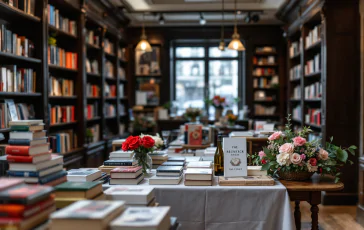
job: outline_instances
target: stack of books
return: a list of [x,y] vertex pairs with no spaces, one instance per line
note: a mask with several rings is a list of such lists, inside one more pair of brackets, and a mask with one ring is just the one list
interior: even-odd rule
[[189,162],[187,165],[187,169],[190,168],[212,168],[212,161],[195,161],[193,162]]
[[168,155],[166,150],[162,151],[154,151],[154,152],[149,154],[152,159],[153,167],[151,168],[155,169],[159,167],[161,165],[168,160]]
[[182,179],[183,177],[183,166],[162,166],[164,165],[157,167],[157,172],[155,176],[151,177],[149,180],[149,184],[152,185],[178,185]]
[[167,161],[170,162],[183,162],[185,165],[186,161],[186,158],[184,157],[169,157]]
[[132,157],[134,153],[133,151],[127,151],[117,150],[119,151],[114,151],[110,153],[109,158],[111,160],[130,160]]
[[62,208],[67,206],[77,201],[84,200],[104,200],[105,198],[103,191],[101,182],[66,182],[55,187],[55,196],[56,194],[55,202],[57,208]]
[[142,167],[140,166],[127,166],[125,167],[118,167],[111,170],[110,175],[110,184],[113,185],[136,185],[140,183],[144,179],[144,175],[142,171]]
[[98,168],[101,171],[106,173],[110,175],[111,170],[113,170],[115,168],[123,166],[135,166],[137,165],[137,161],[134,161],[130,159],[131,160],[110,160],[104,161],[104,164]]
[[1,214],[0,223],[0,229],[33,229],[47,221],[50,214],[55,211],[54,196],[51,194],[53,190],[50,186],[42,186],[28,185],[23,183],[23,180],[19,179],[12,179],[0,178],[0,216]]
[[50,218],[51,218],[51,230],[78,229],[97,230],[104,229],[108,229],[109,223],[121,214],[125,209],[125,202],[121,201],[94,201],[87,200],[76,202],[69,206],[52,214]]
[[121,215],[113,221],[111,222],[110,226],[110,230],[122,230],[126,229],[130,230],[135,229],[142,229],[165,230],[169,230],[171,226],[170,211],[170,207],[166,206],[167,207],[130,207],[125,210],[122,215]]
[[104,181],[106,176],[107,177],[108,177],[107,174],[100,171],[96,169],[85,168],[81,168],[79,169],[72,169],[67,172],[67,179],[68,181],[77,182],[97,181]]
[[13,121],[9,122],[11,131],[9,135],[9,144],[6,148],[7,160],[9,164],[8,176],[13,177],[24,178],[26,183],[40,184],[54,186],[64,182],[68,179],[66,178],[67,172],[63,170],[63,157],[57,155],[51,154],[47,141],[46,132],[43,130],[44,126],[42,120],[24,120],[20,121]]
[[187,170],[185,172],[185,179],[184,184],[187,186],[212,186],[212,169],[210,168],[187,168]]
[[112,187],[104,191],[107,200],[121,200],[125,201],[127,206],[155,206],[156,202],[154,188],[141,186],[135,187],[129,186],[131,187],[122,187],[116,186],[118,187]]

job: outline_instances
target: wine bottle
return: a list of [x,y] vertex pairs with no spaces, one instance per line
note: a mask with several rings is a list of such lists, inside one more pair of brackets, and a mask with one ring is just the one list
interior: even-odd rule
[[214,172],[215,176],[223,176],[224,174],[224,155],[222,147],[222,137],[220,134],[218,137],[217,144],[217,148],[214,157]]

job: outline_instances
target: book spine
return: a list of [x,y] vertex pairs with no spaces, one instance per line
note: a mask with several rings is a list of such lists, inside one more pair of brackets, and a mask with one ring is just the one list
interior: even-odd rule
[[50,182],[54,180],[56,180],[67,175],[67,172],[65,171],[61,171],[56,173],[40,178],[39,181],[40,184],[45,184]]
[[33,163],[33,157],[31,156],[19,156],[7,155],[7,160],[8,162],[23,163]]
[[29,146],[30,144],[30,140],[24,139],[9,139],[8,143],[9,145],[24,146]]
[[181,173],[181,171],[176,171],[166,170],[162,170],[164,171],[157,170],[157,173]]
[[27,126],[11,126],[11,131],[29,131],[29,127]]
[[8,145],[10,146],[6,146],[6,154],[13,155],[11,154],[16,155],[29,155],[29,147],[27,146],[18,146]]
[[104,162],[104,166],[131,166],[133,165],[132,162]]
[[17,177],[38,177],[39,175],[39,173],[38,172],[34,172],[18,171],[7,171],[8,176]]

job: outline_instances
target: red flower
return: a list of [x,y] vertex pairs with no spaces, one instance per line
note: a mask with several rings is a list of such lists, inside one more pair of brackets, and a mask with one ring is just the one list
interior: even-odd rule
[[309,162],[312,166],[316,166],[317,164],[317,159],[315,158],[311,158],[309,161]]
[[215,95],[213,99],[219,99],[220,97],[221,96]]
[[134,150],[140,147],[141,143],[141,140],[139,136],[133,136],[129,137],[126,141],[128,146],[128,150]]
[[321,168],[319,168],[319,172],[322,173],[323,169]]
[[146,148],[151,148],[153,147],[155,143],[154,139],[149,136],[144,136],[141,140],[141,145]]
[[261,162],[263,165],[267,163],[265,159],[262,159]]
[[129,149],[129,144],[130,140],[134,137],[133,136],[129,136],[122,144],[122,150],[124,151],[128,151]]

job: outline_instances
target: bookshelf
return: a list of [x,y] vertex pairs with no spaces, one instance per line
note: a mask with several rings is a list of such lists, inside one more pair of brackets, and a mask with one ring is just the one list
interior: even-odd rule
[[[46,131],[50,136],[59,133],[66,133],[74,136],[72,139],[73,145],[70,151],[63,153],[66,168],[73,168],[95,166],[95,162],[102,162],[108,152],[108,143],[126,135],[129,119],[127,114],[128,104],[126,93],[128,81],[124,78],[119,80],[118,66],[122,66],[126,73],[128,66],[127,55],[118,57],[118,51],[127,45],[122,29],[127,23],[117,15],[108,16],[105,12],[109,12],[109,8],[99,1],[81,1],[36,0],[34,15],[28,13],[0,1],[0,18],[12,29],[12,33],[22,36],[29,40],[34,47],[34,55],[23,56],[0,49],[0,60],[3,65],[15,65],[18,69],[22,68],[31,69],[36,73],[34,91],[0,92],[0,105],[4,103],[4,99],[13,99],[15,104],[32,105],[36,119],[44,119]],[[103,109],[107,103],[112,104],[115,108],[115,114],[108,116]],[[106,97],[105,84],[113,85],[115,93],[112,97]],[[0,125],[0,133],[4,134],[6,139],[1,144],[7,143],[9,129]],[[108,38],[113,45],[112,52],[105,52],[105,44]],[[112,77],[106,73],[107,68],[106,61],[111,62],[114,67],[111,71]],[[96,133],[91,140],[88,135],[91,128]],[[55,121],[55,114],[61,117]],[[63,119],[65,113],[69,119]],[[126,109],[121,113],[121,106]],[[99,89],[91,88],[98,85]],[[89,111],[93,112],[90,118]],[[97,92],[93,94],[88,91]]]

